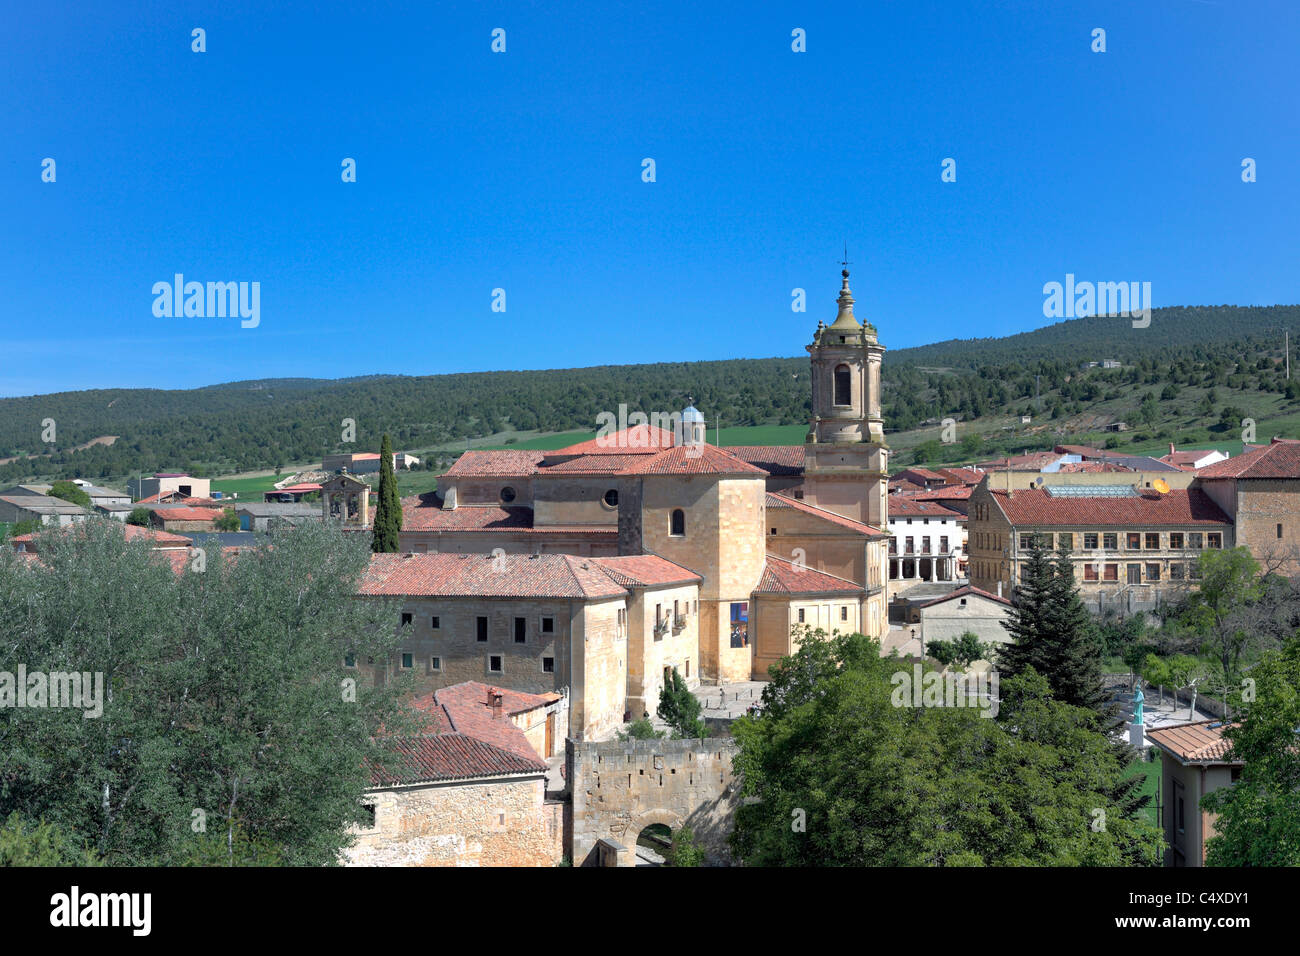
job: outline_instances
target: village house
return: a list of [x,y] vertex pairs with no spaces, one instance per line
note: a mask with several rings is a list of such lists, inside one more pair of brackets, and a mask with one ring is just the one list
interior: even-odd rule
[[83,521],[94,513],[71,502],[42,494],[19,493],[0,495],[0,523],[8,523],[15,524],[30,521],[38,521],[42,524],[63,526]]
[[1268,445],[1248,447],[1242,455],[1203,467],[1195,473],[1196,483],[1234,523],[1236,543],[1247,547],[1266,570],[1290,576],[1300,575],[1300,440],[1274,439]]
[[1233,758],[1231,743],[1224,735],[1224,731],[1237,725],[1218,720],[1206,720],[1193,723],[1146,731],[1146,739],[1162,751],[1163,828],[1166,842],[1165,865],[1173,867],[1203,867],[1205,863],[1205,842],[1215,834],[1216,815],[1199,808],[1202,797],[1223,787],[1235,784],[1245,764]]
[[935,501],[907,495],[894,495],[889,500],[889,575],[891,600],[921,582],[954,581],[964,576],[966,569],[965,543],[966,533],[966,516]]

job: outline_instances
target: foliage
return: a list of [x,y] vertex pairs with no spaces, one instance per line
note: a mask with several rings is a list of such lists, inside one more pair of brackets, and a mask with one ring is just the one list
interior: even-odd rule
[[627,731],[619,731],[617,735],[618,739],[623,741],[630,740],[660,739],[666,736],[665,732],[656,730],[649,718],[640,718],[628,725]]
[[137,507],[132,509],[127,518],[125,523],[137,526],[149,527],[152,513],[149,508]]
[[69,480],[57,480],[52,483],[48,496],[62,499],[78,505],[89,510],[93,508],[93,503],[90,497],[80,486]]
[[660,718],[669,724],[673,731],[674,738],[700,738],[708,735],[704,723],[700,718],[701,706],[698,700],[674,667],[671,672],[671,678],[661,691],[657,713]]
[[374,553],[397,553],[400,547],[400,532],[402,521],[402,513],[396,478],[394,473],[392,444],[389,435],[384,433],[380,450],[380,473],[377,508],[374,516],[371,548]]
[[928,654],[944,666],[954,665],[963,670],[976,660],[991,660],[996,650],[996,644],[981,642],[975,633],[967,631],[953,641],[939,640],[927,642],[926,649]]
[[688,825],[683,824],[672,836],[671,846],[666,855],[666,865],[672,867],[700,867],[704,861],[705,854],[702,848],[698,845],[693,829]]
[[746,797],[757,797],[738,808],[731,847],[746,865],[810,866],[1003,865],[1157,865],[1164,843],[1143,812],[1116,801],[1127,766],[1108,741],[1096,712],[1053,700],[1046,680],[1031,669],[1000,684],[1002,707],[997,719],[985,719],[978,708],[893,706],[891,695],[901,662],[880,656],[878,643],[859,634],[827,637],[806,633],[798,651],[772,668],[773,682],[764,690],[762,716],[740,718],[733,729],[740,746],[735,765]]
[[92,850],[74,841],[65,833],[42,819],[34,825],[27,822],[15,810],[0,828],[0,867],[103,866],[102,862]]
[[240,520],[233,507],[226,507],[222,512],[214,521],[214,529],[219,532],[235,532],[240,530]]
[[1251,639],[1251,630],[1240,612],[1256,604],[1266,594],[1258,563],[1244,545],[1228,550],[1207,550],[1198,557],[1198,566],[1201,579],[1198,589],[1189,599],[1183,622],[1205,637],[1208,649],[1218,659],[1222,674],[1228,682],[1233,682],[1239,673],[1241,658]]
[[0,671],[73,670],[104,675],[99,717],[85,717],[81,708],[0,708],[0,814],[43,820],[77,840],[86,839],[110,865],[176,865],[195,860],[194,811],[203,811],[209,835],[226,834],[229,862],[241,862],[234,830],[242,826],[250,847],[273,847],[285,865],[330,865],[350,839],[348,825],[363,823],[362,795],[370,785],[369,766],[395,764],[377,729],[408,733],[415,718],[401,701],[407,682],[392,676],[381,688],[341,685],[345,651],[387,662],[397,651],[396,606],[386,601],[356,599],[357,585],[369,562],[365,543],[329,526],[310,522],[235,557],[210,549],[204,573],[177,573],[142,541],[127,542],[118,522],[93,520],[39,537],[40,563],[27,564],[0,550]]
[[1215,825],[1216,835],[1206,842],[1206,863],[1210,866],[1300,866],[1300,751],[1297,747],[1297,730],[1300,726],[1300,637],[1292,637],[1280,651],[1270,651],[1249,673],[1254,682],[1253,696],[1238,688],[1233,702],[1241,708],[1241,725],[1226,729],[1225,736],[1231,741],[1233,758],[1245,761],[1239,778],[1233,786],[1216,790],[1202,799],[1201,808],[1219,815]]

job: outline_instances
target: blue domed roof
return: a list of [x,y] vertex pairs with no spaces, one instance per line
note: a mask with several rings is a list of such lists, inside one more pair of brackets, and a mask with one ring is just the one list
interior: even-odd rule
[[688,406],[681,412],[681,419],[683,423],[701,423],[705,421],[704,416],[693,406]]

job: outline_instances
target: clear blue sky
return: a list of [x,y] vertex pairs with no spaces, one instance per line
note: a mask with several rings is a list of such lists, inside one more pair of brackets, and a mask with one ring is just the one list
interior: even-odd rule
[[[892,349],[952,337],[1000,335],[1044,325],[1042,284],[1065,278],[1152,282],[1154,305],[1296,303],[1300,209],[1297,65],[1300,13],[1294,2],[926,3],[668,3],[275,4],[166,2],[127,12],[78,3],[9,4],[0,18],[0,395],[112,386],[184,387],[250,378],[537,368],[800,354],[818,319],[833,318],[842,241],[848,241],[858,308]],[[216,318],[155,319],[151,287],[181,271],[190,280],[261,282],[261,325]],[[791,288],[808,289],[808,313],[790,311]],[[191,28],[206,29],[207,53],[191,53]],[[357,159],[358,182],[341,182],[342,158]],[[1257,160],[1258,182],[1241,182],[1242,158]],[[944,157],[957,160],[957,182],[939,181]],[[494,27],[506,29],[506,54],[490,52]],[[656,159],[657,182],[641,182],[642,158]],[[1092,53],[1091,30],[1105,28],[1107,52]],[[791,52],[793,28],[806,30],[807,53]],[[41,182],[43,158],[56,159],[57,182]],[[506,289],[506,314],[490,311],[495,287]]]

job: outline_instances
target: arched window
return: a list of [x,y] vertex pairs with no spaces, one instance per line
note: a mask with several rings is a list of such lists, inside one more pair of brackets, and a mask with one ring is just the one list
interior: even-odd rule
[[679,508],[672,511],[671,518],[671,525],[670,534],[674,536],[685,536],[685,517],[684,510]]
[[847,365],[841,364],[834,369],[834,406],[848,406],[852,404],[851,395],[851,372]]

